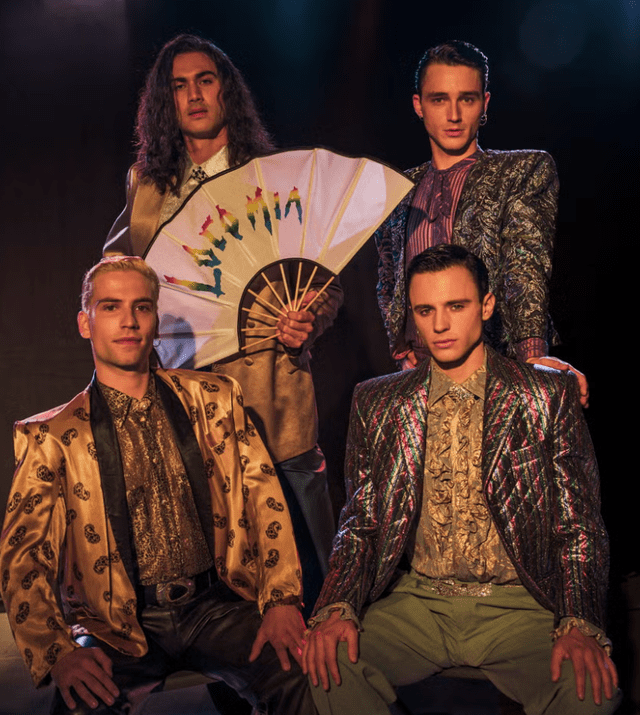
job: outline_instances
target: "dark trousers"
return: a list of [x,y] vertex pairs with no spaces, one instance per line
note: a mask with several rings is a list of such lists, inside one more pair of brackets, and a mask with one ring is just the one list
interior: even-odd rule
[[335,531],[332,507],[328,492],[326,462],[323,454],[318,445],[302,454],[274,465],[290,512],[302,569],[304,601],[303,614],[306,620],[311,614],[328,570],[328,560]]
[[147,654],[139,658],[124,655],[93,638],[78,639],[82,646],[100,646],[113,661],[113,679],[120,690],[120,695],[113,707],[102,704],[94,711],[84,704],[73,711],[69,711],[58,691],[52,706],[52,715],[133,715],[141,702],[152,692],[161,689],[167,676],[179,670],[190,670],[223,680],[254,706],[260,714],[312,715],[316,713],[306,679],[296,662],[291,657],[292,669],[288,672],[282,670],[274,649],[267,643],[257,661],[249,664],[248,657],[261,621],[256,603],[242,600],[220,581],[207,590],[180,607],[145,607],[140,619],[149,647]]

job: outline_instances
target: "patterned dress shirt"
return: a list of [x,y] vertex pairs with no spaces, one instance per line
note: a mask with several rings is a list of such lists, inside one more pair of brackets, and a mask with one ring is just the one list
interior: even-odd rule
[[140,579],[142,585],[151,585],[185,577],[190,577],[207,570],[213,566],[213,559],[209,551],[196,508],[191,488],[170,423],[157,393],[155,381],[151,378],[145,395],[139,400],[103,384],[99,386],[112,414],[121,456],[126,487],[127,503]]
[[484,364],[461,384],[454,382],[434,362],[429,388],[424,488],[421,513],[418,525],[412,567],[418,573],[431,578],[446,579],[452,578],[467,582],[520,583],[516,571],[503,546],[485,500],[481,479],[483,422],[486,369]]

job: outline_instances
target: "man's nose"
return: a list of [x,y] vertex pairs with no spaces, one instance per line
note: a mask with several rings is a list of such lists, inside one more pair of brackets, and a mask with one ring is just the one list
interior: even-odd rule
[[199,101],[202,97],[201,88],[198,82],[195,81],[188,84],[188,97],[189,101]]
[[455,122],[459,122],[461,119],[461,111],[459,106],[457,102],[452,102],[449,106],[449,121]]
[[123,325],[126,327],[137,327],[139,326],[136,309],[134,307],[132,310],[124,311],[123,318]]
[[444,332],[449,329],[450,325],[448,315],[445,311],[436,311],[434,317],[434,330],[436,333],[440,333]]

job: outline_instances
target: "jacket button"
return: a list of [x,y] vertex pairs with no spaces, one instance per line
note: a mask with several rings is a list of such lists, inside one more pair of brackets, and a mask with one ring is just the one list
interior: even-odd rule
[[246,358],[245,359],[245,364],[249,366],[253,365],[254,364],[254,360],[252,358],[248,357]]

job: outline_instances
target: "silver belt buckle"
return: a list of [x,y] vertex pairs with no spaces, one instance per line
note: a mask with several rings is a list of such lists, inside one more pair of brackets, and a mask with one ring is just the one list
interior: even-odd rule
[[464,596],[479,597],[486,597],[491,595],[493,589],[491,583],[478,583],[474,582],[464,583],[456,583],[455,581],[447,579],[432,579],[430,584],[434,591],[440,595],[446,597]]
[[[156,598],[158,605],[162,606],[173,605],[181,605],[186,602],[194,595],[196,588],[195,581],[191,578],[182,578],[156,585]],[[174,597],[171,592],[176,588],[185,590]]]

